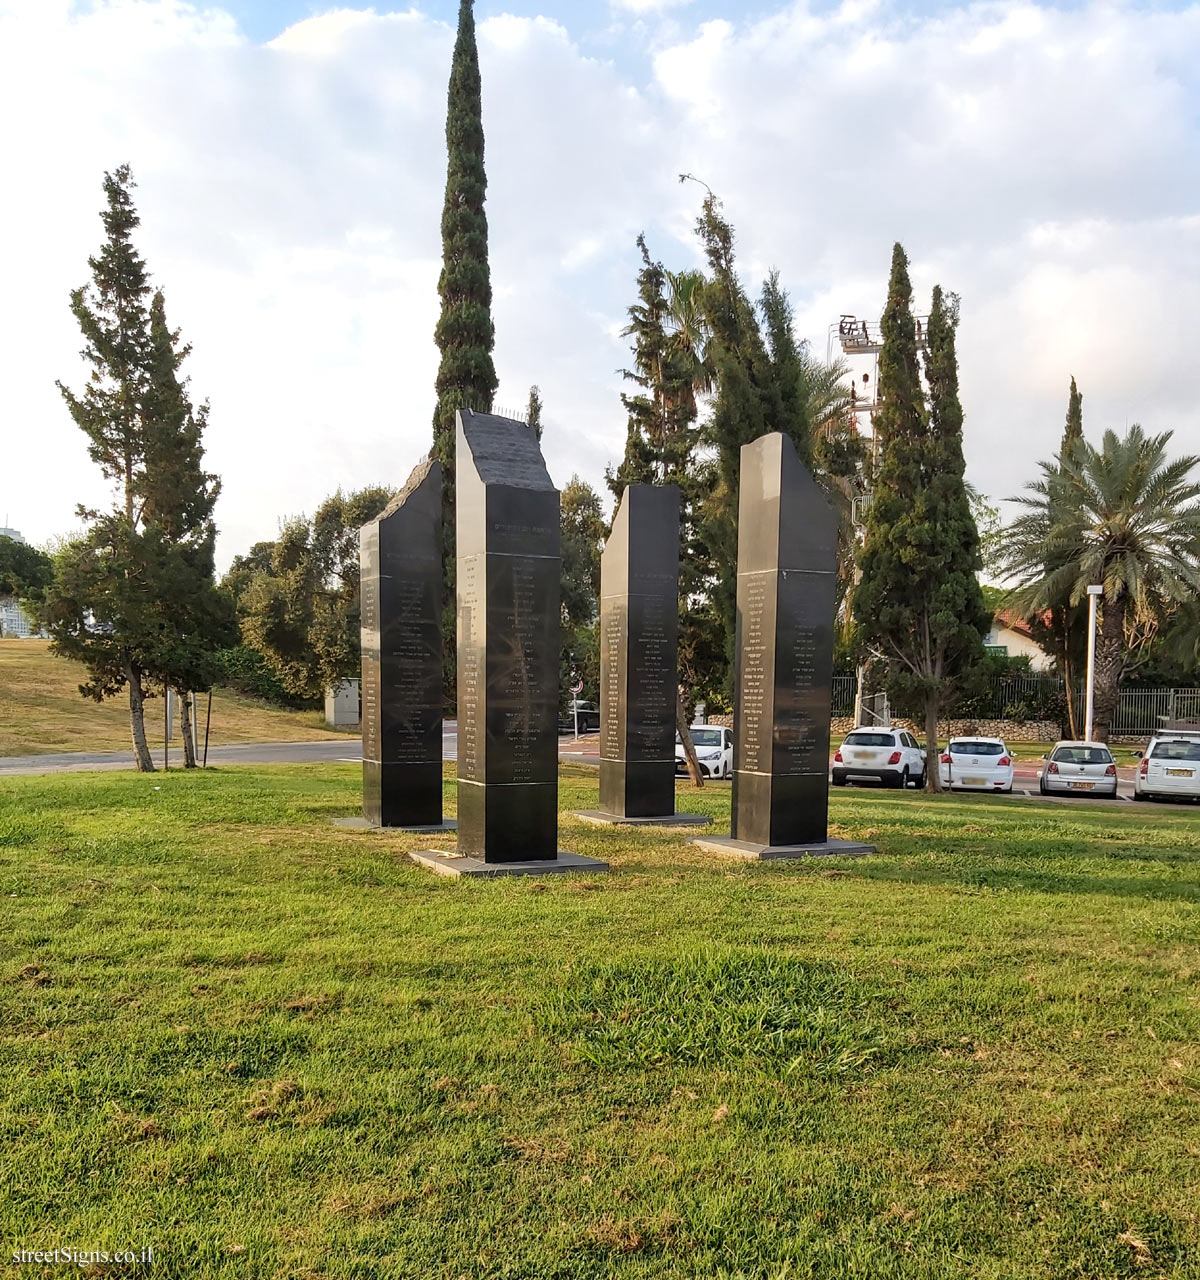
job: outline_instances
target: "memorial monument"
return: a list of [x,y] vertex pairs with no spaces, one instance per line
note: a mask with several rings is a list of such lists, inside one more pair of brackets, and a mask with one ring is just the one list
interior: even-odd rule
[[441,595],[443,579],[441,537],[442,470],[439,462],[427,459],[414,470],[405,486],[380,515],[360,530],[363,778],[363,825],[424,830],[454,829],[454,821],[442,822],[443,723]]
[[561,604],[560,497],[549,476],[533,428],[522,422],[461,409],[457,418],[456,489],[458,688],[458,852],[429,851],[410,855],[418,862],[446,875],[543,873],[570,870],[607,870],[606,864],[558,851],[558,728]]
[[873,846],[827,838],[830,709],[836,581],[836,518],[829,502],[801,462],[789,437],[773,432],[742,447],[739,500],[734,730],[735,734],[731,838],[696,840],[702,847],[742,858],[780,858],[874,852]]
[[601,559],[600,626],[600,808],[577,814],[590,822],[668,825],[704,825],[712,820],[705,815],[675,814],[675,747],[678,688],[677,649],[679,596],[680,490],[676,487],[639,484],[624,489]]

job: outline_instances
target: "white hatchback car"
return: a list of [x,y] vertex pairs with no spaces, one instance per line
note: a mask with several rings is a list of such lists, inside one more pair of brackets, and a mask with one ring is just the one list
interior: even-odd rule
[[1117,793],[1117,769],[1109,748],[1103,743],[1072,741],[1058,742],[1046,757],[1039,783],[1041,794],[1088,794],[1115,797]]
[[[733,776],[733,731],[727,727],[708,725],[691,726],[690,732],[702,774],[706,777],[727,779]],[[676,774],[687,774],[687,765],[683,746],[677,733],[675,750]]]
[[838,787],[850,782],[873,782],[905,788],[911,783],[923,788],[925,783],[925,752],[909,731],[898,728],[859,728],[849,733],[833,756],[832,783]]
[[1134,799],[1140,801],[1155,798],[1179,798],[1200,799],[1200,732],[1162,731],[1154,735],[1141,760],[1134,782]]
[[951,738],[940,758],[940,772],[943,786],[952,790],[981,790],[1008,793],[1012,790],[1014,772],[1013,759],[1003,740],[997,738],[977,737]]

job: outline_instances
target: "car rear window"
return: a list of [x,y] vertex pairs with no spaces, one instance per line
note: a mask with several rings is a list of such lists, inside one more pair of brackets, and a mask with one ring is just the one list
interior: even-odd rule
[[948,751],[952,754],[966,754],[976,756],[999,756],[1004,754],[1004,747],[999,743],[964,740],[956,740],[949,743]]
[[1106,747],[1076,747],[1060,747],[1054,752],[1052,759],[1057,762],[1079,764],[1112,764],[1112,756]]
[[1158,760],[1200,761],[1200,741],[1164,741],[1156,744],[1151,753],[1151,758]]
[[893,733],[869,732],[859,733],[849,734],[845,740],[845,745],[856,746],[895,746],[895,739]]

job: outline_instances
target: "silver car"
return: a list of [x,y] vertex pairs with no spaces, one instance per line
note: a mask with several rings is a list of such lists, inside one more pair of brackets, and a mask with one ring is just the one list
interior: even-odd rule
[[1075,794],[1113,797],[1117,796],[1117,769],[1109,748],[1104,743],[1073,741],[1063,741],[1056,744],[1052,751],[1044,757],[1045,761],[1040,777],[1040,794]]

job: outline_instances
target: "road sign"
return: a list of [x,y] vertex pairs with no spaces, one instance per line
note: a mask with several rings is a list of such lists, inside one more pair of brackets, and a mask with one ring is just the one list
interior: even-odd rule
[[576,696],[582,692],[584,687],[582,679],[578,681],[578,682],[571,686],[571,693]]

